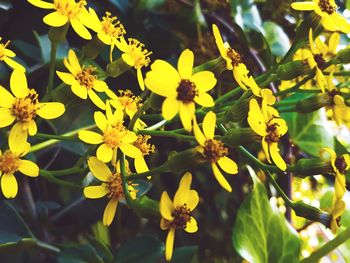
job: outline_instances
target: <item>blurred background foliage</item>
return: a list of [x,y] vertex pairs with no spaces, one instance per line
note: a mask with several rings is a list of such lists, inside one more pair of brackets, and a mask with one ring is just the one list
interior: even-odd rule
[[[159,229],[159,220],[139,218],[132,210],[120,205],[115,220],[109,228],[104,227],[100,221],[106,200],[85,200],[80,189],[75,187],[81,183],[86,184],[92,177],[85,173],[58,178],[70,183],[63,186],[49,178],[36,178],[28,182],[25,177],[18,176],[22,190],[14,201],[0,201],[0,262],[57,262],[61,263],[100,262],[113,263],[140,262],[147,263],[163,261],[165,233]],[[220,27],[226,39],[239,51],[253,76],[260,74],[274,65],[288,50],[295,35],[295,28],[303,18],[301,13],[291,11],[290,1],[270,0],[139,0],[91,0],[87,2],[102,16],[106,10],[117,16],[124,25],[128,34],[140,40],[153,52],[151,57],[153,61],[158,58],[174,62],[183,49],[188,48],[194,51],[196,66],[219,56],[211,31],[211,24],[215,23]],[[200,204],[194,212],[199,224],[199,231],[191,236],[180,232],[176,233],[176,247],[172,262],[243,262],[238,253],[241,245],[248,250],[260,245],[257,239],[255,244],[237,243],[237,239],[243,240],[252,231],[261,233],[271,250],[265,251],[273,258],[275,252],[280,250],[281,242],[288,240],[291,250],[300,253],[299,238],[306,240],[303,245],[304,256],[327,238],[308,236],[309,232],[298,236],[287,229],[282,215],[286,208],[279,200],[273,199],[282,212],[273,213],[268,200],[260,200],[259,207],[252,208],[246,200],[238,216],[236,232],[232,230],[239,208],[248,192],[254,188],[250,199],[259,198],[262,190],[259,184],[253,186],[247,169],[242,169],[237,176],[228,177],[234,193],[227,193],[220,188],[206,166],[196,168],[193,186],[200,194]],[[30,86],[42,94],[47,84],[50,43],[47,36],[48,28],[42,21],[45,11],[32,6],[24,0],[0,0],[0,35],[4,41],[11,40],[11,48],[26,66]],[[290,126],[291,138],[296,138],[298,146],[293,148],[295,155],[316,156],[319,146],[334,146],[335,137],[325,125],[325,119],[317,124],[318,116],[301,116],[296,113],[289,113],[284,116]],[[64,102],[68,108],[63,117],[53,121],[41,123],[40,129],[47,133],[61,134],[93,123],[93,107],[88,100],[81,103],[68,88],[54,94],[54,100]],[[41,168],[52,170],[72,167],[88,149],[84,144],[64,142],[31,155]],[[171,151],[187,149],[191,144],[171,139],[156,138],[152,141],[156,146],[156,153],[150,156],[150,166],[155,167],[166,160]],[[330,207],[331,194],[326,191],[315,194],[320,185],[327,185],[327,180],[311,178],[307,183],[295,182],[295,189],[311,199],[320,199],[321,207]],[[162,191],[166,189],[172,196],[176,190],[180,176],[175,173],[153,177],[149,197],[158,200]],[[138,94],[138,85],[132,69],[117,79],[108,79],[109,87],[114,90],[129,89]],[[69,30],[66,43],[60,44],[58,52],[58,69],[63,69],[62,60],[71,48],[81,49],[87,43]],[[221,82],[220,91],[224,92],[234,87],[229,71],[220,76]],[[268,232],[253,229],[251,220],[271,225],[271,231],[276,231],[277,236],[269,236]],[[0,84],[8,88],[10,71],[1,63],[0,68]],[[96,60],[96,66],[108,63],[109,50],[107,46]],[[262,218],[246,216],[246,209],[261,209]],[[345,260],[350,254],[345,244],[339,257]],[[350,228],[350,213],[346,212],[342,224]],[[0,147],[7,143],[4,131],[0,129]],[[308,223],[293,217],[293,222],[301,228]],[[350,1],[339,1],[340,10],[350,5]],[[347,143],[340,144],[336,139],[337,148],[347,151]],[[306,122],[310,123],[303,135],[298,134]],[[245,160],[233,150],[232,154],[235,159]],[[314,145],[312,149],[302,142],[310,142]],[[297,256],[283,250],[282,255]],[[32,139],[31,144],[39,143],[39,139]],[[265,222],[271,216],[273,222]],[[61,82],[56,78],[56,87]],[[144,119],[149,125],[153,122]],[[260,258],[257,253],[255,260]]]

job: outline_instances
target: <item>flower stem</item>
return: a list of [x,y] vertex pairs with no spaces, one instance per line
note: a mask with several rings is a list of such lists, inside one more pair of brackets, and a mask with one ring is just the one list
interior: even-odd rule
[[40,133],[38,133],[34,136],[36,137],[44,139],[53,139],[63,141],[72,141],[79,142],[81,141],[77,140],[76,136],[71,136],[55,135]]
[[54,78],[55,73],[56,55],[57,51],[58,43],[57,41],[52,41],[51,44],[51,50],[50,61],[49,76],[47,88],[47,90],[46,92],[49,97],[51,93],[53,88]]
[[143,113],[148,110],[151,106],[148,100],[146,100],[144,104],[139,108],[132,118],[128,126],[128,129],[132,131],[133,130],[136,123],[136,122]]
[[[52,183],[60,185],[64,187],[74,188],[77,189],[81,190],[82,188],[82,186],[72,183],[68,181],[62,180],[55,177],[52,172],[40,169],[40,175],[48,181]],[[71,174],[73,173],[68,173]]]
[[176,138],[183,141],[193,141],[196,139],[192,136],[178,134],[172,131],[163,131],[145,130],[141,130],[137,131],[137,134],[145,135],[149,135],[159,137],[171,137]]

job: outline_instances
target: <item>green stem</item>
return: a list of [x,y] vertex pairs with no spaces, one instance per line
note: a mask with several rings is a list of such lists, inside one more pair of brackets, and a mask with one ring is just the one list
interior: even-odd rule
[[247,150],[242,146],[238,146],[239,151],[242,153],[252,161],[255,165],[264,170],[272,171],[273,172],[277,172],[282,171],[276,166],[272,165],[268,165],[263,163],[259,160]]
[[75,184],[68,181],[65,181],[57,178],[49,171],[44,170],[40,170],[40,175],[48,181],[52,183],[60,185],[64,187],[74,188],[75,189],[80,189],[81,191],[82,187],[79,185]]
[[[46,141],[32,146],[29,152],[35,152],[41,150],[58,143],[61,141],[57,139],[52,139],[47,141]],[[79,131],[84,130],[88,130],[96,127],[96,125],[95,124],[87,126],[71,131],[59,136],[68,137],[73,136],[79,133]]]
[[295,206],[293,202],[284,192],[278,184],[268,170],[267,172],[266,170],[266,174],[268,175],[269,180],[272,184],[280,196],[284,201],[290,208],[294,208]]
[[40,133],[38,133],[34,136],[36,137],[44,139],[53,139],[63,141],[70,141],[79,142],[81,141],[77,140],[76,136],[69,136],[55,135]]
[[171,137],[176,138],[183,141],[193,141],[196,139],[192,136],[178,134],[172,131],[163,131],[145,130],[140,130],[136,132],[138,133],[137,134],[154,136],[157,137]]
[[73,208],[82,203],[85,199],[85,197],[83,196],[81,196],[70,204],[61,209],[58,213],[54,214],[50,219],[51,222],[55,222],[61,218],[63,216],[69,211]]
[[16,253],[22,248],[23,249],[28,249],[28,251],[29,251],[34,248],[38,248],[50,252],[56,253],[60,253],[60,249],[45,242],[38,240],[34,238],[24,238],[19,241],[20,242],[15,242],[3,244],[0,247],[0,253],[8,253],[12,251]]
[[145,101],[145,102],[138,110],[134,115],[131,120],[128,126],[128,129],[132,131],[133,131],[134,127],[136,122],[144,112],[148,110],[151,106],[148,100]]
[[148,177],[149,176],[151,176],[165,172],[169,171],[168,170],[168,167],[165,161],[165,163],[153,169],[146,172],[141,173],[137,173],[129,175],[127,178],[127,180],[131,180],[144,179]]
[[340,233],[332,240],[328,242],[321,247],[317,250],[312,253],[308,258],[304,258],[304,259],[299,262],[301,263],[312,263],[319,262],[320,259],[328,254],[333,250],[342,244],[349,239],[350,239],[350,228],[347,228],[347,229]]
[[275,95],[275,96],[279,96],[287,94],[295,91],[299,89],[299,87],[300,87],[306,83],[314,77],[315,73],[312,73],[310,74],[301,81],[297,83],[297,84],[290,88],[282,91],[277,92]]
[[52,170],[50,171],[42,169],[39,171],[45,173],[47,172],[51,174],[51,175],[56,177],[61,176],[69,175],[83,172],[86,169],[77,167],[73,167],[71,168],[64,169],[58,170]]
[[51,50],[50,61],[49,76],[47,88],[47,92],[46,92],[49,97],[51,93],[53,88],[54,78],[55,72],[56,56],[58,44],[58,42],[54,41],[52,41],[51,44]]
[[132,208],[134,208],[134,201],[131,197],[128,187],[129,185],[128,186],[127,176],[128,178],[127,172],[125,166],[125,157],[124,153],[121,153],[120,161],[120,165],[122,180],[123,193],[124,193],[126,203]]

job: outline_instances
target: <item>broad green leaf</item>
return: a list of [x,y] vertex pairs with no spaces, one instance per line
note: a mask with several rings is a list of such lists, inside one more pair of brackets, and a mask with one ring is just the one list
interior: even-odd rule
[[137,4],[138,9],[143,10],[153,11],[154,10],[162,6],[165,2],[165,0],[141,0],[139,1],[138,2],[138,6]]
[[281,27],[275,23],[270,21],[267,21],[263,23],[263,27],[265,32],[265,37],[267,41],[268,42],[272,52],[275,56],[281,56],[285,55],[290,47],[290,43],[288,37]]
[[123,245],[121,247],[117,252],[115,263],[136,263],[134,262],[151,263],[158,262],[161,257],[162,259],[164,252],[164,246],[163,242],[156,238],[152,236],[141,236],[134,239],[130,239]]
[[252,191],[244,200],[239,210],[233,230],[233,245],[236,251],[245,259],[250,262],[257,262],[261,263],[272,262],[270,263],[286,262],[290,263],[299,262],[300,247],[301,243],[296,232],[287,222],[282,214],[272,207],[268,200],[266,190],[263,184],[254,176],[253,178],[254,186]]
[[62,246],[62,250],[61,252],[57,257],[57,261],[60,263],[104,263],[104,261],[97,251],[91,244],[87,243],[85,244],[66,244]]
[[[41,52],[41,57],[43,62],[46,63],[50,62],[51,44],[47,34],[45,35],[41,35],[41,36],[35,31],[34,30],[34,35],[40,48]],[[65,43],[59,43],[58,46],[56,55],[56,59],[62,59],[67,56],[68,52],[69,46],[67,42],[63,42]]]
[[197,253],[198,247],[196,246],[185,246],[181,247],[175,248],[173,253],[172,260],[169,262],[174,263],[187,262],[191,262],[191,261],[196,253]]

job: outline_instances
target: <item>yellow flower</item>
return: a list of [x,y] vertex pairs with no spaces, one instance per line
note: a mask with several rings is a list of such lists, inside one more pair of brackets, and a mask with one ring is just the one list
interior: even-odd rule
[[92,131],[80,131],[78,137],[83,141],[90,144],[102,144],[98,147],[96,155],[98,159],[106,163],[111,161],[113,156],[117,151],[119,149],[126,155],[132,158],[136,158],[142,155],[141,151],[136,147],[132,144],[137,140],[137,135],[133,132],[127,130],[123,123],[123,113],[117,109],[113,114],[110,106],[107,100],[106,107],[106,116],[101,112],[95,112],[94,117],[97,127],[101,130],[102,134],[97,133]]
[[226,190],[230,192],[232,191],[232,189],[220,170],[219,167],[227,173],[230,174],[237,174],[238,170],[237,164],[231,159],[228,157],[229,151],[228,150],[221,141],[214,139],[215,131],[216,119],[216,115],[211,111],[204,116],[203,122],[203,133],[200,129],[195,119],[194,122],[194,134],[197,141],[199,145],[197,149],[201,153],[203,157],[209,161],[213,171],[215,177],[220,185]]
[[137,72],[137,77],[139,85],[142,91],[145,87],[141,69],[144,67],[148,66],[150,62],[150,58],[149,57],[152,53],[145,48],[145,45],[136,39],[132,38],[128,38],[128,43],[124,38],[120,38],[120,43],[116,46],[123,52],[122,57],[123,61],[130,66],[135,68]]
[[330,155],[330,160],[335,176],[335,195],[336,199],[342,199],[346,191],[346,180],[345,175],[347,170],[349,170],[350,166],[350,155],[348,154],[344,154],[340,156],[337,157],[336,153],[332,149],[328,148],[322,148],[320,151],[321,158],[324,159],[323,155],[325,151],[326,152]]
[[18,190],[18,186],[17,181],[14,175],[17,171],[25,175],[32,177],[37,177],[39,174],[39,167],[34,163],[28,160],[20,159],[30,150],[30,144],[22,142],[10,137],[9,140],[9,150],[2,153],[0,149],[0,169],[1,183],[1,187],[3,194],[6,198],[12,198],[16,197]]
[[287,167],[285,162],[281,156],[279,152],[278,143],[281,137],[287,132],[288,128],[285,121],[278,117],[271,115],[271,111],[260,107],[258,103],[255,99],[251,99],[249,105],[248,122],[252,130],[259,135],[262,136],[262,148],[265,153],[267,159],[270,164],[271,160],[275,163],[277,167],[284,171]]
[[138,134],[137,139],[134,143],[134,146],[141,150],[142,155],[139,156],[135,158],[135,164],[134,162],[135,168],[137,173],[141,173],[149,171],[149,169],[145,160],[144,157],[155,151],[155,146],[151,144],[148,143],[148,140],[152,138],[151,137],[150,135],[139,135]]
[[81,37],[85,39],[90,40],[92,37],[90,33],[86,27],[92,27],[91,22],[91,17],[85,6],[87,5],[86,0],[80,0],[77,2],[74,0],[56,0],[52,3],[47,2],[40,0],[26,0],[31,4],[40,8],[47,9],[51,9],[56,10],[43,18],[44,23],[50,26],[55,27],[59,27],[63,26],[68,23],[70,23],[75,32]]
[[0,128],[11,125],[15,120],[16,123],[11,130],[11,134],[15,130],[22,133],[21,137],[26,137],[28,134],[32,136],[37,133],[37,126],[34,120],[37,115],[45,119],[54,119],[60,116],[66,111],[63,103],[51,102],[40,103],[38,99],[38,93],[33,89],[28,89],[27,80],[24,72],[20,70],[14,70],[12,74],[11,73],[10,84],[11,90],[15,97],[8,91],[4,87],[0,86]]
[[345,210],[346,206],[344,201],[342,200],[335,200],[333,203],[332,209],[331,210],[331,214],[332,218],[330,224],[330,228],[333,234],[336,234],[339,226],[340,218],[343,213]]
[[305,11],[313,11],[321,17],[321,22],[325,29],[331,31],[340,31],[344,33],[350,33],[350,25],[345,18],[336,12],[337,6],[334,0],[311,0],[313,1],[297,2],[291,3],[291,7],[296,10]]
[[162,114],[165,120],[171,120],[178,112],[185,131],[192,131],[192,121],[195,115],[195,103],[196,103],[204,107],[210,107],[214,106],[214,100],[207,92],[214,88],[217,81],[213,73],[209,71],[203,71],[193,74],[194,55],[192,51],[185,49],[179,57],[177,70],[167,62],[162,60],[156,60],[151,66],[151,71],[147,73],[145,83],[148,89],[161,96],[166,97],[162,105]]
[[196,219],[192,216],[192,212],[196,207],[198,205],[199,199],[198,193],[194,190],[189,189],[191,186],[192,176],[190,173],[186,173],[182,178],[180,182],[179,187],[175,194],[173,202],[166,191],[163,192],[160,201],[160,211],[162,218],[161,217],[160,228],[163,230],[169,230],[166,240],[165,249],[165,257],[167,261],[170,261],[172,257],[175,234],[175,229],[183,229],[189,233],[195,233],[198,229]]
[[[117,208],[118,202],[124,199],[124,193],[123,191],[121,174],[119,169],[113,173],[106,164],[99,160],[95,157],[90,157],[88,160],[88,165],[90,170],[95,177],[103,183],[101,185],[93,186],[88,186],[84,188],[84,196],[88,198],[94,199],[101,198],[106,196],[110,199],[104,211],[103,218],[103,225],[109,226],[112,222],[115,216]],[[134,185],[129,184],[128,189],[132,198],[135,199],[137,192],[133,186]]]
[[57,74],[64,83],[71,86],[71,89],[73,93],[82,99],[87,99],[88,96],[94,104],[101,109],[105,111],[105,103],[101,99],[95,92],[94,90],[101,92],[105,92],[108,88],[107,84],[103,81],[98,79],[93,73],[95,69],[92,67],[81,67],[78,58],[73,50],[69,50],[68,59],[64,57],[63,63],[70,73],[56,71]]
[[5,43],[1,43],[2,38],[0,36],[0,61],[4,61],[7,65],[13,69],[15,69],[25,71],[25,68],[17,62],[12,59],[12,58],[16,56],[16,54],[14,52],[7,48],[10,43],[10,41],[8,41]]
[[335,32],[331,34],[328,40],[328,43],[322,41],[320,36],[315,39],[315,44],[317,48],[322,54],[323,57],[330,59],[334,57],[337,53],[337,48],[339,44],[340,40],[340,36],[339,33]]
[[248,77],[249,71],[244,63],[242,62],[241,57],[235,50],[231,48],[228,42],[223,42],[221,35],[217,26],[213,23],[212,27],[215,40],[220,53],[222,57],[226,62],[226,66],[228,70],[232,70],[234,78],[240,87],[246,90],[249,88],[251,89],[254,95],[258,95],[260,93],[260,89],[252,76]]

